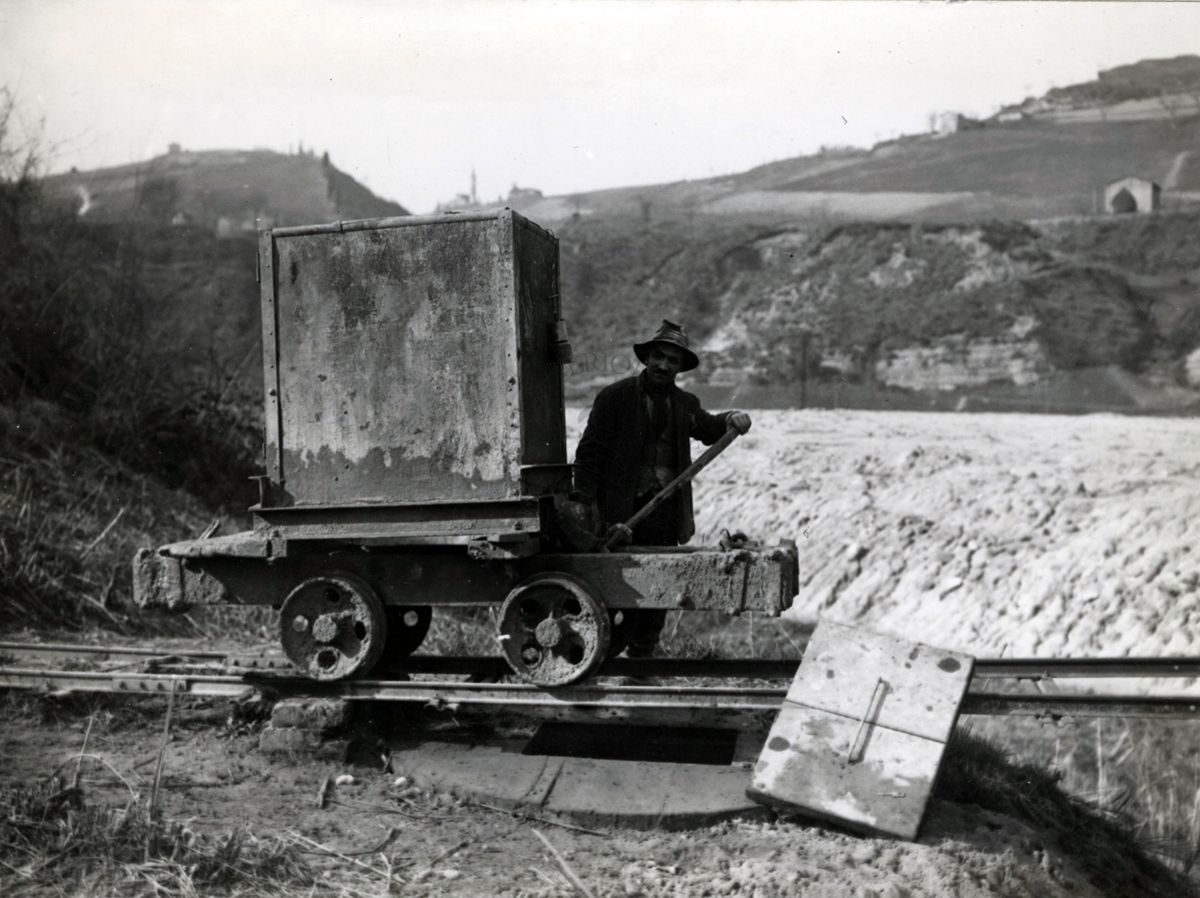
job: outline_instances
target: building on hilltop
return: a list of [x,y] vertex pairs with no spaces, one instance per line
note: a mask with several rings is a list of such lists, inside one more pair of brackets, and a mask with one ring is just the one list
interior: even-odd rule
[[525,204],[534,202],[543,199],[543,192],[538,188],[520,187],[514,183],[508,195],[508,201],[514,208],[521,204]]
[[961,113],[951,111],[939,113],[934,116],[933,129],[934,133],[940,136],[956,133],[961,131],[979,129],[984,127],[984,122],[971,118]]
[[1155,181],[1135,176],[1127,176],[1108,183],[1104,191],[1104,212],[1111,214],[1148,213],[1160,209],[1162,202],[1162,188]]
[[453,199],[447,202],[438,203],[435,209],[435,213],[442,213],[454,211],[472,211],[482,209],[484,204],[480,203],[477,191],[477,179],[476,172],[473,167],[470,174],[470,188],[469,193],[463,192],[456,194]]

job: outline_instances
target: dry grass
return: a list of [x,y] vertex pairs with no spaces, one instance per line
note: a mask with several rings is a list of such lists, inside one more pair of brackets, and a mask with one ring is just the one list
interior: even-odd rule
[[[31,720],[62,725],[87,719],[80,747],[39,780],[0,785],[0,894],[7,896],[117,895],[192,898],[200,896],[378,896],[391,894],[428,877],[432,865],[424,852],[414,852],[409,839],[397,838],[405,827],[419,829],[446,818],[446,798],[408,786],[395,796],[396,805],[358,805],[342,798],[332,802],[397,821],[381,842],[348,849],[316,840],[317,831],[301,823],[307,834],[285,826],[265,837],[244,826],[217,833],[201,821],[172,819],[163,813],[159,798],[166,793],[168,779],[178,785],[178,772],[164,772],[164,755],[172,738],[173,704],[163,702],[120,696],[82,696],[55,698],[9,693],[0,697],[0,712],[8,723]],[[158,753],[132,765],[128,753],[104,754],[95,746],[144,738],[148,726],[162,729]]]
[[7,600],[0,605],[0,626],[11,630],[20,627],[77,629],[94,625],[123,632],[171,633],[196,632],[186,617],[146,614],[132,608],[130,562],[136,548],[194,535],[210,518],[197,500],[129,471],[124,465],[76,438],[74,420],[53,403],[32,400],[19,406],[0,405],[0,588]]
[[973,804],[1020,819],[1056,839],[1056,848],[1074,859],[1106,896],[1137,898],[1148,895],[1194,895],[1195,883],[1189,880],[1188,861],[1176,852],[1181,846],[1145,837],[1143,820],[1132,814],[1130,808],[1087,800],[1065,789],[1062,772],[1043,763],[1018,760],[998,739],[981,736],[961,724],[950,741],[937,790],[939,796],[958,803]]
[[9,896],[83,894],[182,896],[267,893],[282,894],[285,886],[298,889],[312,883],[313,875],[294,844],[278,838],[261,840],[241,829],[218,838],[199,834],[182,823],[165,820],[146,798],[129,785],[127,802],[119,805],[92,802],[78,774],[70,781],[58,773],[35,785],[0,788],[0,891]]
[[419,650],[421,654],[452,655],[499,655],[496,639],[497,610],[489,608],[441,608],[434,611],[430,629]]
[[1138,842],[1176,869],[1194,877],[1200,870],[1196,862],[1200,856],[1200,720],[1078,719],[1064,718],[1060,720],[992,719],[975,722],[974,728],[1024,761],[1056,771],[1065,792],[1120,816]]
[[226,533],[245,528],[247,521],[217,514],[192,495],[165,486],[78,437],[79,420],[56,403],[30,399],[18,404],[0,404],[0,591],[6,598],[0,605],[0,632],[36,631],[40,637],[78,641],[81,632],[100,630],[132,635],[179,635],[215,639],[238,633],[241,639],[276,639],[276,616],[269,608],[228,606],[195,609],[185,614],[136,608],[132,602],[131,561],[137,549],[195,537],[218,516]]

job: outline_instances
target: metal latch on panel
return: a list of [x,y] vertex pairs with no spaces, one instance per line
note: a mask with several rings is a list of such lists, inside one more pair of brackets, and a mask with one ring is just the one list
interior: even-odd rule
[[467,543],[467,554],[471,559],[479,561],[511,561],[526,557],[533,552],[531,540],[503,543],[483,537],[473,537]]
[[974,667],[972,657],[824,621],[816,629],[754,770],[748,796],[760,802],[864,832],[915,839]]
[[568,338],[566,322],[560,319],[555,321],[551,351],[552,361],[557,364],[562,365],[571,363],[573,358],[572,348]]

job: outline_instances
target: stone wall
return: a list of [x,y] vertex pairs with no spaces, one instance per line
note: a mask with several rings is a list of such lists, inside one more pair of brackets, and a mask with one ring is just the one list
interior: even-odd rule
[[1187,382],[1190,387],[1200,388],[1200,348],[1196,348],[1186,357],[1185,364],[1185,369]]
[[913,390],[950,390],[996,382],[1009,382],[1021,386],[1035,383],[1051,369],[1041,344],[1036,340],[1015,336],[969,338],[959,335],[943,337],[931,346],[916,346],[893,350],[875,363],[876,380],[881,384]]

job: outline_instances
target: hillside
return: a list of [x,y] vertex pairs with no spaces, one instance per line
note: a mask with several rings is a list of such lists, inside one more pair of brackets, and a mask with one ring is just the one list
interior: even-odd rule
[[1093,81],[1048,90],[1045,99],[1048,103],[1067,105],[1075,107],[1086,106],[1111,105],[1131,100],[1156,99],[1169,94],[1200,94],[1200,56],[1186,55],[1167,59],[1145,60],[1100,71]]
[[[1145,103],[1164,91],[1188,90],[1200,59],[1183,57],[1117,68],[982,122],[962,120],[948,133],[909,136],[865,149],[838,147],[717,178],[550,196],[531,189],[513,194],[513,206],[561,237],[562,296],[577,355],[567,379],[577,397],[636,367],[628,346],[662,317],[683,321],[708,354],[693,382],[713,401],[826,404],[866,407],[1173,411],[1195,406],[1200,383],[1200,119],[1162,106],[1151,119],[1106,121],[1106,103]],[[202,347],[210,347],[224,376],[254,389],[257,292],[251,281],[254,251],[247,236],[258,226],[404,214],[401,207],[378,198],[323,158],[258,151],[189,152],[175,149],[140,165],[50,177],[46,192],[78,207],[82,221],[138,221],[143,227],[151,291],[171,302],[189,348],[187,365],[204,364]],[[1160,181],[1164,214],[1116,218],[1092,216],[1105,183],[1132,173]],[[1102,119],[1070,122],[1038,117],[1049,108]]]
[[839,149],[777,162],[718,178],[536,198],[512,203],[521,212],[550,225],[580,218],[632,217],[646,222],[716,220],[752,216],[763,222],[818,216],[846,220],[912,220],[947,222],[987,218],[1021,219],[1090,214],[1097,210],[1104,185],[1118,178],[1133,174],[1159,182],[1165,188],[1164,206],[1177,209],[1194,205],[1200,192],[1200,116],[1196,110],[1168,118],[1162,110],[1147,120],[1056,122],[1030,118],[1004,122],[990,120],[953,133],[908,136],[864,150]]
[[91,171],[53,175],[44,180],[46,193],[60,202],[73,204],[82,218],[100,221],[139,220],[155,224],[189,224],[215,230],[223,236],[267,226],[404,215],[409,213],[399,204],[380,198],[333,165],[327,155],[320,157],[307,153],[287,155],[265,150],[242,151],[232,150],[186,151],[173,146],[169,152],[145,162]]
[[578,349],[569,377],[579,396],[634,366],[628,346],[660,315],[686,321],[705,352],[705,363],[691,382],[721,389],[707,394],[713,401],[770,404],[795,402],[803,380],[810,404],[940,408],[973,407],[1087,410],[1093,407],[1157,410],[1188,407],[1199,398],[1184,371],[1183,359],[1200,345],[1200,214],[1102,220],[1082,219],[1040,224],[993,222],[960,225],[811,221],[766,225],[744,220],[719,228],[707,221],[680,223],[590,219],[569,222],[561,228],[563,295]]
[[[1192,151],[1200,137],[1200,116],[1175,123],[1167,121],[1105,123],[1087,123],[1063,126],[1038,122],[1020,122],[960,132],[937,139],[911,140],[872,153],[860,162],[831,171],[797,177],[776,187],[788,191],[825,190],[858,192],[905,191],[924,193],[972,193],[972,200],[952,200],[942,214],[960,216],[976,207],[982,215],[993,215],[986,203],[1007,200],[1016,212],[1025,208],[1031,216],[1089,213],[1093,210],[1094,193],[1109,181],[1127,174],[1136,174],[1163,182],[1179,153]],[[1179,189],[1200,189],[1200,171],[1188,169],[1188,183],[1178,184]]]

